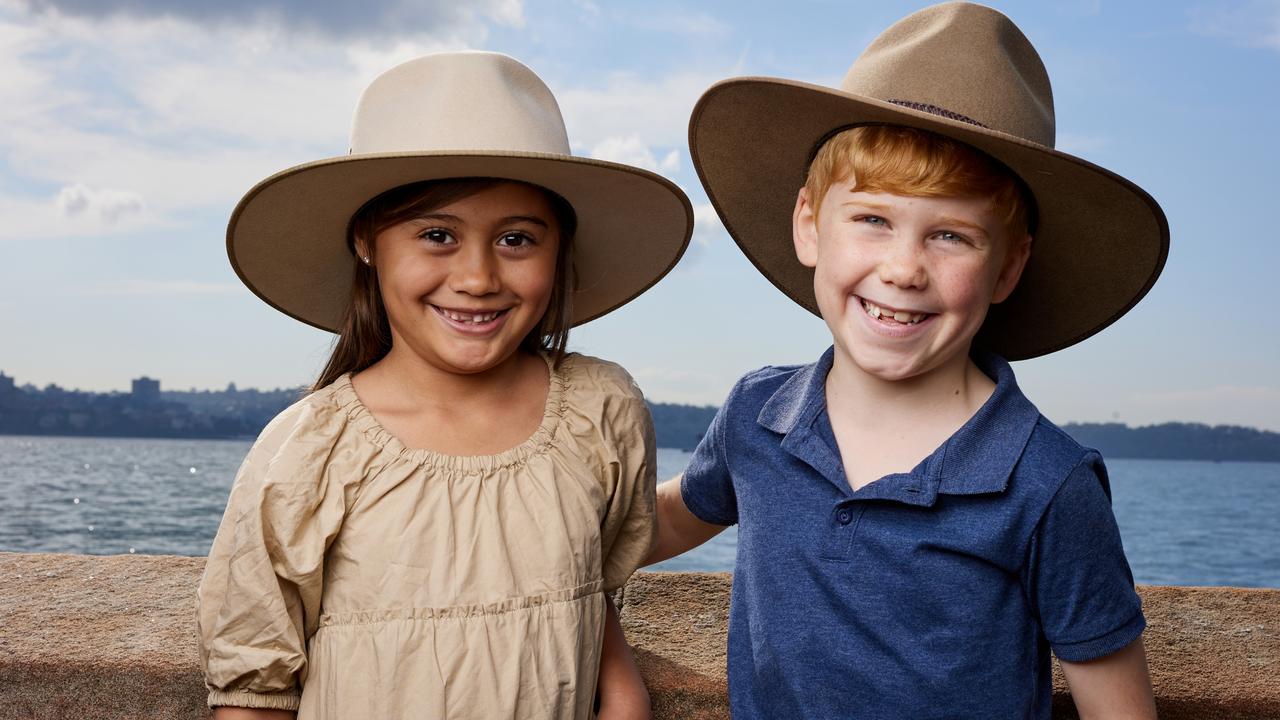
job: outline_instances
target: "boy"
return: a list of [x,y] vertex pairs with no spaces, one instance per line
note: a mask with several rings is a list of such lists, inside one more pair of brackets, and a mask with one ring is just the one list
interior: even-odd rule
[[659,487],[660,537],[652,562],[688,550],[733,523],[740,525],[727,650],[731,706],[736,718],[1049,718],[1051,699],[1050,648],[1059,657],[1081,717],[1155,717],[1141,636],[1145,623],[1111,510],[1102,459],[1049,423],[1019,391],[1007,361],[1051,353],[1099,331],[1137,302],[1157,278],[1167,253],[1168,227],[1157,204],[1139,188],[1107,171],[1053,150],[1052,98],[1046,73],[1034,49],[1012,22],[992,9],[950,2],[915,13],[883,33],[854,64],[839,91],[785,80],[746,78],[718,83],[701,98],[691,120],[691,150],[701,178],[730,233],[761,272],[792,298],[822,316],[834,344],[813,366],[759,369],[734,387],[682,476]]

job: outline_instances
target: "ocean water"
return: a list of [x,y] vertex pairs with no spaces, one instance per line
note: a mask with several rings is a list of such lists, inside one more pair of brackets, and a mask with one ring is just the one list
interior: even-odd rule
[[[249,441],[206,441],[0,436],[0,551],[105,554],[131,553],[205,555],[216,531],[236,471],[250,445]],[[1280,587],[1280,464],[1109,459],[1113,504],[1135,580],[1140,584],[1223,585],[1247,587]],[[731,527],[701,547],[653,567],[668,570],[732,571],[737,532]],[[679,474],[690,456],[680,450],[661,449],[658,455],[660,479]]]

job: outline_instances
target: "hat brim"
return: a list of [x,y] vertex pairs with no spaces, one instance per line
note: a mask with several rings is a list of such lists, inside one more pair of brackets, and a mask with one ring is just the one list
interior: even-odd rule
[[363,204],[383,192],[413,182],[460,177],[492,177],[532,183],[557,193],[573,206],[578,222],[574,243],[575,292],[572,297],[572,325],[586,323],[628,302],[660,280],[679,260],[692,236],[693,212],[687,197],[672,182],[656,174],[630,166],[587,158],[543,153],[450,151],[444,152],[362,154],[331,158],[296,166],[265,179],[248,192],[233,211],[227,230],[227,251],[237,275],[260,298],[283,313],[321,329],[338,332],[349,302],[354,261],[346,233],[351,217]]
[[721,81],[706,91],[693,110],[689,131],[690,150],[696,171],[725,227],[757,269],[792,300],[819,315],[813,287],[813,271],[796,260],[792,238],[792,216],[798,191],[804,184],[809,164],[820,143],[838,130],[858,125],[894,124],[935,132],[971,145],[1007,165],[1027,184],[1037,202],[1038,224],[1029,261],[1016,290],[1005,302],[992,306],[975,342],[1011,360],[1033,358],[1073,345],[1114,323],[1149,291],[1162,270],[1168,253],[1169,228],[1160,206],[1141,188],[1117,175],[1082,159],[997,131],[822,86],[775,78],[746,77]]

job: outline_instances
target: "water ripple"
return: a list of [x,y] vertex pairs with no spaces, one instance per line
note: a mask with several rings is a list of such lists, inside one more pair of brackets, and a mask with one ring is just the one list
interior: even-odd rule
[[[131,552],[198,556],[206,554],[221,518],[234,475],[251,444],[247,441],[159,440],[0,436],[0,551],[122,554]],[[1136,581],[1144,584],[1280,586],[1280,464],[1126,460],[1109,460],[1114,508]],[[655,570],[732,571],[737,531],[732,527],[698,549],[658,565]],[[663,449],[658,454],[660,479],[680,473],[689,458],[687,452]]]

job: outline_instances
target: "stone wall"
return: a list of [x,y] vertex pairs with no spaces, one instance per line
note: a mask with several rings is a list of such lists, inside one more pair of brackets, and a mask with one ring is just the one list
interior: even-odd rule
[[[202,558],[151,556],[94,556],[0,553],[0,718],[194,719],[207,717],[194,640],[194,590],[204,563]],[[1161,717],[1167,720],[1280,719],[1280,591],[1224,588],[1140,587],[1149,624],[1145,638]],[[723,661],[729,585],[728,574],[639,573],[619,597],[622,620],[649,686],[657,720],[727,718]],[[1055,696],[1055,717],[1075,717],[1059,676]]]

